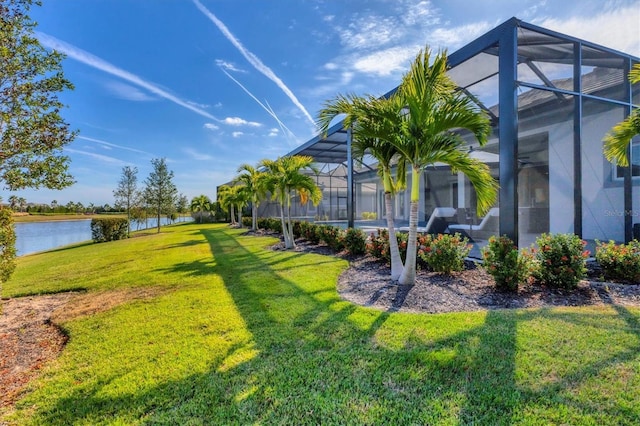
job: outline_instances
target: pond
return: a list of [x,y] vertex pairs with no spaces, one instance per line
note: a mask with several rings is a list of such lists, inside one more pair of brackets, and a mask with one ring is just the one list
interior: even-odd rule
[[[78,220],[39,222],[15,223],[16,237],[16,248],[18,256],[44,251],[63,246],[91,240],[91,219]],[[131,225],[131,230],[134,231],[139,229],[152,228],[156,227],[156,218],[151,218],[145,223],[140,226],[136,223]],[[179,218],[179,222],[193,220],[189,217]],[[165,218],[161,218],[161,225],[166,225],[169,221]]]

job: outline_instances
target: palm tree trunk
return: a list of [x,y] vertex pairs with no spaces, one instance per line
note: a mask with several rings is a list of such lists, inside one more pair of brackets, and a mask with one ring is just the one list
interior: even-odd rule
[[290,249],[295,247],[295,238],[294,238],[292,226],[291,221],[291,203],[290,196],[288,193],[287,198],[287,210],[286,214],[287,214],[286,218],[287,232],[289,240],[289,246],[286,247]]
[[385,200],[386,217],[388,230],[391,265],[391,277],[394,281],[398,280],[402,273],[404,268],[400,254],[395,230],[394,217],[392,206],[392,200],[391,193],[385,192],[384,196]]
[[290,244],[288,236],[286,224],[285,220],[284,207],[284,203],[283,201],[280,205],[281,209],[281,221],[282,233],[284,238],[285,248],[290,248]]
[[235,211],[234,206],[235,205],[231,204],[231,225],[234,225],[235,223]]
[[238,225],[241,229],[243,227],[242,220],[242,208],[239,204],[238,207]]
[[252,202],[252,230],[254,231],[258,229],[257,224],[257,206],[255,202]]
[[410,209],[409,232],[407,244],[407,251],[404,269],[398,282],[403,285],[412,285],[415,283],[416,271],[417,245],[417,229],[418,215],[419,193],[419,185],[421,174],[420,168],[412,167],[412,179],[411,198]]

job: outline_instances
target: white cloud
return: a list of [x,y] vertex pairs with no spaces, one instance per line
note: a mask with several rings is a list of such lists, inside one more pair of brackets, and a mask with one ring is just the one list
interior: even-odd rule
[[237,138],[245,134],[243,133],[245,132],[238,131],[234,131],[236,132],[232,132],[232,136],[235,138]]
[[245,48],[240,42],[219,19],[197,0],[192,0],[198,9],[214,23],[223,34],[240,52],[252,66],[276,84],[300,110],[309,121],[314,125],[314,120],[305,108],[293,93],[279,77],[254,54]]
[[275,128],[271,128],[268,135],[270,137],[274,137],[279,136],[279,129]]
[[436,8],[432,5],[430,1],[419,1],[418,3],[409,5],[406,11],[402,13],[402,20],[404,24],[410,26],[418,24],[422,26],[429,26],[437,24],[440,22],[439,14]]
[[345,28],[338,28],[338,32],[342,44],[349,49],[355,50],[375,48],[379,48],[401,40],[405,33],[406,29],[400,25],[398,21],[393,17],[384,17],[375,15],[367,16],[360,16],[356,15],[350,24]]
[[210,130],[216,130],[220,127],[212,123],[205,123],[203,127]]
[[636,55],[640,54],[640,33],[639,29],[640,15],[640,8],[636,3],[624,7],[606,8],[599,14],[587,16],[573,16],[567,19],[548,18],[538,23],[543,27],[592,42],[627,53]]
[[443,28],[443,27],[432,30],[429,36],[429,43],[432,49],[445,48],[450,52],[451,52],[462,46],[466,43],[470,42],[491,29],[493,25],[485,21],[448,28]]
[[152,101],[156,99],[143,92],[137,88],[131,85],[117,81],[110,81],[105,83],[105,87],[115,96],[121,99],[133,101]]
[[221,59],[216,59],[216,65],[228,71],[230,71],[242,73],[246,73],[248,71],[239,68],[234,64],[230,62],[225,61]]
[[324,69],[332,71],[335,70],[336,70],[340,67],[338,65],[332,62],[331,62],[324,64]]
[[214,157],[208,154],[202,153],[199,152],[191,148],[184,148],[183,151],[193,159],[199,161],[210,161],[214,159]]
[[395,72],[407,70],[411,59],[415,57],[419,49],[419,46],[400,46],[378,51],[355,60],[353,66],[356,71],[368,74],[374,74],[380,76],[389,76]]
[[249,121],[243,119],[239,117],[228,117],[223,120],[225,124],[227,124],[233,126],[242,126],[257,127],[261,127],[262,125],[261,123]]
[[154,94],[199,114],[215,121],[220,120],[202,109],[191,104],[190,101],[184,100],[172,94],[152,83],[147,81],[136,75],[120,68],[96,56],[77,47],[51,36],[41,32],[36,32],[36,36],[43,46],[65,53],[67,56],[85,64],[120,78],[138,86]]

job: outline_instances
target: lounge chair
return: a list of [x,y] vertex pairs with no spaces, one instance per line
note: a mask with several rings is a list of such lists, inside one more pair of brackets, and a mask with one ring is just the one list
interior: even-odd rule
[[[445,219],[452,218],[456,216],[456,209],[448,207],[436,207],[433,211],[428,221],[424,227],[418,227],[416,232],[423,233],[441,233],[445,231],[449,222]],[[397,229],[400,231],[407,232],[409,231],[409,227],[404,226]]]
[[468,224],[450,224],[447,228],[445,232],[450,233],[460,233],[472,239],[487,239],[492,235],[497,235],[499,228],[498,220],[499,216],[499,208],[492,208],[484,217],[480,223],[476,225]]

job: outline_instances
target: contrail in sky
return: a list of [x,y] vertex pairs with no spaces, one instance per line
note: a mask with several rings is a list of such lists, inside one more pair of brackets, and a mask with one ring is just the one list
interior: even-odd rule
[[232,76],[224,69],[221,66],[221,70],[233,81],[239,86],[253,99],[270,115],[274,118],[285,133],[295,136],[291,130],[282,122],[272,110],[268,108],[259,100],[247,89],[237,80]]
[[228,40],[234,45],[253,67],[275,83],[290,99],[296,105],[315,128],[316,123],[306,109],[293,93],[277,75],[254,54],[246,49],[240,42],[218,18],[212,13],[198,0],[192,0],[198,9],[213,22]]
[[115,144],[98,139],[93,138],[80,135],[76,138],[88,141],[97,143],[108,147],[112,147],[130,151],[147,155],[154,155],[145,151],[134,148],[129,147]]
[[40,32],[36,32],[36,36],[45,47],[59,51],[76,60],[90,66],[130,82],[174,103],[190,110],[202,116],[218,122],[223,122],[206,111],[191,104],[187,101],[181,99],[134,74],[120,68],[90,53],[68,43],[47,34]]

